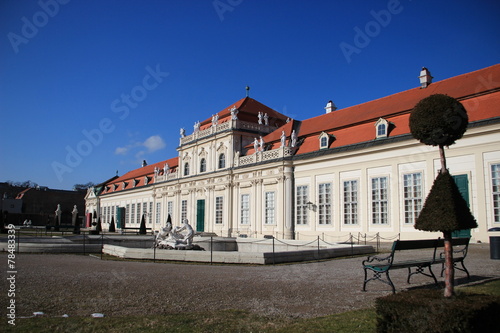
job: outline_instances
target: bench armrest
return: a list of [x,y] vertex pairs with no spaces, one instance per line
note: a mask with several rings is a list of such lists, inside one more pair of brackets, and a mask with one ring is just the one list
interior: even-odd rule
[[392,258],[393,254],[391,252],[391,254],[385,257],[377,256],[368,256],[366,260],[362,260],[364,261],[362,263],[364,267],[366,263],[370,263],[374,261],[380,262],[385,261],[387,261],[389,264]]

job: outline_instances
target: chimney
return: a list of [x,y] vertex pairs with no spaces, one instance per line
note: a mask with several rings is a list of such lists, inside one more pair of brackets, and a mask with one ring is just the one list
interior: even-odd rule
[[334,103],[331,100],[326,104],[325,111],[326,109],[326,113],[331,113],[331,112],[336,110],[337,108]]
[[423,66],[419,77],[420,81],[421,89],[425,88],[432,83],[432,77],[428,69],[424,67]]
[[146,160],[143,160],[142,164],[142,168],[143,167],[147,166],[147,164]]

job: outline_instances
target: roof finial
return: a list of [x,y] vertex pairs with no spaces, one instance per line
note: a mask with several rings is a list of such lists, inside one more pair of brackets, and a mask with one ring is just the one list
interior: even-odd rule
[[249,93],[250,87],[248,86],[246,86],[245,90],[246,88],[246,97],[249,97]]

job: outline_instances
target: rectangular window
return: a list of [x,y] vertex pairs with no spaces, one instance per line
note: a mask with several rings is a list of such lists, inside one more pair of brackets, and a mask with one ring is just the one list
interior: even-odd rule
[[151,216],[148,216],[147,209],[147,202],[144,202],[142,205],[142,215],[144,216],[145,220],[145,222],[151,224]]
[[242,194],[241,197],[241,207],[240,212],[241,216],[240,221],[241,224],[250,224],[250,195],[248,194]]
[[135,217],[136,219],[135,212],[135,203],[134,203],[132,204],[131,205],[131,216],[130,214],[131,223],[136,223]]
[[319,220],[319,224],[331,224],[332,222],[331,203],[332,205],[331,183],[318,184],[318,200]]
[[275,192],[265,192],[265,224],[275,224]]
[[307,185],[303,185],[301,186],[297,186],[296,193],[296,224],[299,225],[304,225],[308,224],[308,204],[307,206],[308,198],[308,187]]
[[185,221],[183,220],[187,219],[187,200],[182,200],[181,205],[181,221]]
[[223,197],[221,196],[214,198],[216,199],[215,206],[215,223],[218,224],[222,224],[223,222]]
[[157,224],[161,223],[161,204],[162,203],[158,202],[156,204],[156,212],[155,223]]
[[372,224],[388,224],[388,177],[377,177],[372,179],[371,183],[372,213]]
[[493,164],[492,166],[491,164],[492,184],[493,206],[493,221],[496,223],[500,223],[500,164]]
[[172,219],[173,217],[173,201],[168,201],[167,204],[167,215],[168,213],[167,217],[167,219],[169,214]]
[[151,200],[149,203],[149,212],[148,212],[150,223],[152,222],[153,216],[153,203]]
[[141,209],[141,203],[137,203],[137,217],[136,219],[137,223],[141,223],[142,222]]
[[130,204],[126,204],[125,217],[125,225],[129,224],[130,222]]
[[422,190],[422,173],[414,173],[412,174],[407,174],[403,176],[403,184],[404,206],[404,215],[405,213],[404,222],[406,224],[414,224],[422,208],[423,195]]
[[345,181],[343,182],[344,214],[344,224],[355,225],[353,224],[358,224],[358,180],[351,180],[349,181]]

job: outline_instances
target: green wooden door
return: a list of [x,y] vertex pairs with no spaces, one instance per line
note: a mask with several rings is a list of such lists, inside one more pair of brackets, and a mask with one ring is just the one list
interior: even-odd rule
[[[462,196],[465,200],[467,204],[468,207],[470,207],[469,198],[469,194],[468,179],[467,175],[455,175],[457,176],[453,176],[453,178]],[[471,237],[471,233],[469,228],[464,230],[459,230],[452,233],[452,237]]]
[[116,227],[119,228],[124,228],[125,226],[125,208],[123,207],[117,207],[116,216]]
[[205,209],[205,200],[197,200],[197,210],[196,231],[201,232],[205,231],[204,230]]

